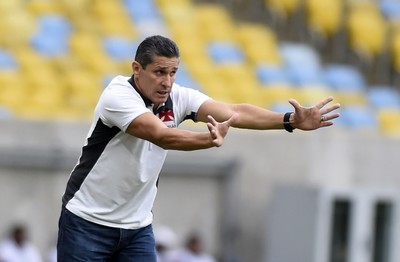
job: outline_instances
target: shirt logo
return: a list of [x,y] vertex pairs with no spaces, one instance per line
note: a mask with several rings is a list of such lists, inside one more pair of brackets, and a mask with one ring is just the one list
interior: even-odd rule
[[170,109],[166,109],[158,113],[158,116],[161,121],[168,127],[170,128],[174,128],[176,127],[175,123],[175,119],[173,111]]

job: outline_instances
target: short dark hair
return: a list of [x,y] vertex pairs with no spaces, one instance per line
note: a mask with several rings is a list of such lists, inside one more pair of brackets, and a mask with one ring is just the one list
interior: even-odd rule
[[175,57],[179,58],[179,49],[175,42],[174,42],[168,38],[158,35],[154,35],[156,36],[151,36],[144,39],[139,45],[136,52],[135,59],[141,66],[145,69],[147,65],[153,63],[153,56],[161,56],[171,58]]

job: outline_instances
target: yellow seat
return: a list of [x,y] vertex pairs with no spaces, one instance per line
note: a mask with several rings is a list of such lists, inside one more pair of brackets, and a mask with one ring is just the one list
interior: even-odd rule
[[375,2],[357,2],[357,4],[352,5],[349,11],[347,23],[347,30],[349,37],[349,44],[351,48],[360,54],[370,58],[380,54],[384,51],[387,32],[387,25],[384,18],[378,9]]
[[11,110],[9,111],[15,111],[19,107],[25,104],[26,100],[29,95],[28,90],[29,89],[20,73],[16,71],[0,71],[0,105],[5,106]]
[[[19,47],[28,43],[31,36],[35,33],[36,29],[36,21],[34,17],[28,12],[23,9],[18,9],[13,11],[11,10],[5,13],[0,13],[0,32],[2,33],[2,37],[0,39],[0,45],[4,46],[11,49]],[[0,1],[1,2],[5,1]]]
[[378,117],[379,125],[380,129],[383,134],[397,136],[395,137],[400,137],[400,110],[392,109],[383,109],[385,110],[380,110],[378,113]]
[[400,71],[400,29],[397,31],[395,31],[393,32],[390,46],[390,54],[392,55],[392,59],[393,67],[395,70],[395,71],[399,73]]
[[27,1],[26,7],[28,11],[36,15],[40,15],[54,13],[58,13],[62,12],[62,8],[59,1],[49,0],[29,0],[31,1]]
[[130,19],[126,11],[122,5],[121,1],[94,1],[92,8],[94,18],[97,22],[101,33],[107,35],[123,36],[131,38],[137,38],[137,32]]
[[286,19],[289,17],[298,10],[301,5],[302,1],[303,0],[264,0],[265,5],[268,9],[273,11],[274,13],[282,18]]
[[278,104],[287,103],[290,98],[297,98],[297,89],[292,86],[288,84],[270,84],[268,85],[262,85],[260,93],[267,106],[270,106],[274,104]]
[[195,8],[198,27],[199,32],[203,37],[206,41],[221,40],[234,40],[234,36],[235,28],[232,18],[228,12],[223,6],[216,4],[201,4]]
[[325,36],[329,37],[338,32],[339,28],[340,30],[344,9],[343,0],[306,0],[305,3],[306,8],[308,25],[312,28],[317,32]]
[[282,60],[279,51],[278,43],[276,34],[269,28],[263,25],[254,23],[242,23],[237,26],[236,35],[237,40],[239,44],[243,49],[249,62],[255,64],[267,63],[270,64],[281,64]]
[[350,91],[338,91],[332,92],[331,90],[331,95],[334,96],[336,102],[341,104],[341,105],[345,106],[349,105],[350,106],[356,105],[357,106],[366,106],[367,104],[367,100],[365,95],[366,94],[362,92]]
[[77,32],[71,36],[70,41],[70,46],[72,55],[76,57],[82,64],[86,68],[100,74],[110,74],[118,72],[118,66],[112,61],[108,57],[103,48],[102,44],[101,39],[98,35],[85,33],[86,32]]
[[303,86],[296,91],[296,95],[295,99],[304,106],[312,106],[318,103],[322,100],[332,95],[332,91],[330,90],[326,87],[322,85],[306,85],[308,86]]
[[85,71],[76,70],[72,70],[65,73],[63,77],[66,87],[66,94],[67,106],[77,111],[84,112],[91,115],[93,111],[101,92],[103,88],[103,84],[101,80],[101,76]]
[[187,6],[192,4],[192,1],[190,0],[156,0],[156,4],[162,9],[167,8],[171,6],[176,7]]

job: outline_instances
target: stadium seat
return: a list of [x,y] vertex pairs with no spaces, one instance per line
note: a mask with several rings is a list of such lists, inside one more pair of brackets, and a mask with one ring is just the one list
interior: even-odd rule
[[160,17],[158,9],[154,2],[154,0],[123,0],[123,3],[131,18],[131,20],[137,23],[154,20],[158,20]]
[[305,2],[307,23],[313,30],[325,36],[325,37],[329,37],[337,33],[341,26],[342,21],[344,12],[343,0],[306,0]]
[[400,110],[398,109],[380,109],[378,113],[378,118],[380,130],[384,135],[388,135],[398,137],[400,137]]
[[400,18],[400,1],[396,0],[381,0],[378,2],[379,6],[379,7],[382,13],[385,17],[387,19],[390,21],[395,20],[399,20]]
[[342,64],[329,64],[324,66],[322,70],[322,78],[325,84],[335,90],[352,91],[361,92],[365,91],[366,83],[364,77],[360,71],[355,67],[350,65]]
[[194,79],[189,72],[186,66],[183,62],[180,62],[178,72],[177,70],[176,79],[176,83],[182,86],[189,87],[187,88],[192,88],[197,90],[201,89],[199,84]]
[[292,84],[300,86],[302,85],[317,84],[321,84],[321,75],[320,73],[321,69],[320,58],[318,53],[314,49],[307,45],[287,42],[282,42],[280,45],[280,50],[283,61],[283,65]]
[[321,84],[306,84],[296,90],[296,95],[295,99],[304,106],[312,106],[316,104],[327,97],[332,95],[332,92],[328,87]]
[[92,8],[93,9],[94,17],[98,24],[99,29],[102,35],[109,36],[127,37],[132,38],[136,38],[138,33],[134,25],[134,24],[130,18],[128,13],[124,8],[121,1],[95,1]]
[[105,37],[103,40],[103,45],[107,53],[110,57],[112,59],[115,61],[120,62],[127,62],[131,61],[134,57],[136,48],[137,48],[138,44],[135,42],[123,37],[109,36],[110,37]]
[[56,14],[47,14],[45,15],[39,16],[38,21],[39,27],[38,32],[35,33],[31,39],[31,44],[34,49],[46,56],[52,57],[66,54],[68,51],[68,40],[72,32],[72,28],[68,20],[64,16]]
[[236,29],[236,36],[238,43],[242,48],[246,56],[246,58],[250,63],[257,64],[264,63],[277,65],[282,63],[280,52],[279,53],[278,40],[276,34],[269,28],[263,24],[249,23],[240,23]]
[[373,107],[377,109],[396,109],[400,110],[400,95],[399,91],[395,89],[391,86],[373,85],[368,88],[366,96],[367,96],[369,104]]
[[0,70],[16,70],[18,69],[18,65],[16,60],[13,54],[7,50],[3,49],[0,48]]
[[390,45],[389,48],[389,52],[392,57],[392,65],[395,72],[400,73],[400,29],[397,29],[392,32]]
[[278,65],[272,64],[260,64],[256,66],[256,74],[258,79],[262,85],[277,84],[289,84],[290,80],[285,69]]
[[208,50],[209,54],[214,62],[217,64],[235,63],[239,63],[239,64],[244,62],[244,56],[240,48],[237,44],[233,42],[221,41],[213,41],[208,44]]
[[370,108],[366,106],[348,106],[340,109],[340,117],[335,122],[344,126],[351,129],[354,129],[370,131],[377,131],[379,127],[376,112]]
[[347,30],[349,37],[349,47],[360,55],[370,59],[382,53],[384,49],[387,31],[387,25],[385,20],[378,8],[375,2],[365,1],[356,1],[356,4],[350,5],[347,22]]
[[292,42],[281,42],[279,46],[279,50],[281,54],[283,61],[284,65],[289,68],[296,67],[311,67],[316,69],[320,68],[321,64],[319,54],[311,47],[305,44],[301,44]]
[[63,6],[61,6],[59,1],[39,0],[31,0],[26,2],[27,8],[30,12],[36,15],[41,15],[53,13],[57,13],[62,12],[63,8]]
[[[269,108],[273,110],[274,110],[274,106],[278,106],[281,108],[283,108],[279,105],[287,105],[290,98],[296,98],[297,96],[298,88],[295,88],[289,84],[283,84],[275,83],[277,84],[272,84],[262,85],[261,87],[260,94],[265,102],[265,105]],[[278,109],[276,108],[278,112],[279,110]],[[293,110],[293,108],[290,109]]]
[[[0,46],[12,49],[23,45],[27,43],[30,38],[35,32],[37,26],[35,17],[24,9],[20,8],[15,10],[11,9],[6,11],[0,11],[0,31],[3,37],[0,38]],[[4,2],[13,2],[11,1],[1,1]]]
[[286,17],[290,16],[291,15],[301,6],[302,2],[302,0],[264,0],[266,7],[270,9],[274,12],[281,16]]
[[199,33],[205,41],[234,41],[235,31],[235,27],[232,18],[228,12],[223,6],[216,4],[198,4],[195,9],[195,18],[198,25],[197,29],[199,30],[198,34]]
[[29,87],[25,83],[24,79],[20,77],[18,71],[11,71],[5,70],[7,71],[0,70],[0,105],[7,108],[10,113],[14,115],[15,110],[21,106],[25,103],[28,96],[28,91]]

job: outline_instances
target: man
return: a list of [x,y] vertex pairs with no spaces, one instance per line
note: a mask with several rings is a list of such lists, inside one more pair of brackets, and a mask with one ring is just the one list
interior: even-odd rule
[[28,236],[28,232],[27,228],[23,225],[15,225],[11,231],[10,237],[1,242],[0,243],[0,262],[41,262],[42,260],[40,253],[38,249],[34,244],[29,241]]
[[[333,98],[326,98],[314,107],[304,108],[294,98],[289,101],[294,108],[294,113],[280,114],[248,104],[229,104],[213,100],[206,95],[192,89],[182,87],[174,83],[179,63],[179,50],[175,43],[169,39],[161,36],[147,37],[139,46],[132,64],[133,73],[132,77],[116,76],[103,92],[95,109],[94,121],[89,131],[80,159],[70,176],[63,199],[62,211],[59,222],[58,261],[120,261],[151,262],[156,261],[155,244],[152,228],[152,209],[157,190],[158,177],[168,150],[197,150],[221,146],[230,127],[265,130],[284,128],[291,132],[295,128],[303,130],[312,130],[332,125],[332,120],[340,115],[331,111],[339,108],[338,104],[324,108]],[[186,118],[207,123],[208,132],[194,132],[175,128]]]

